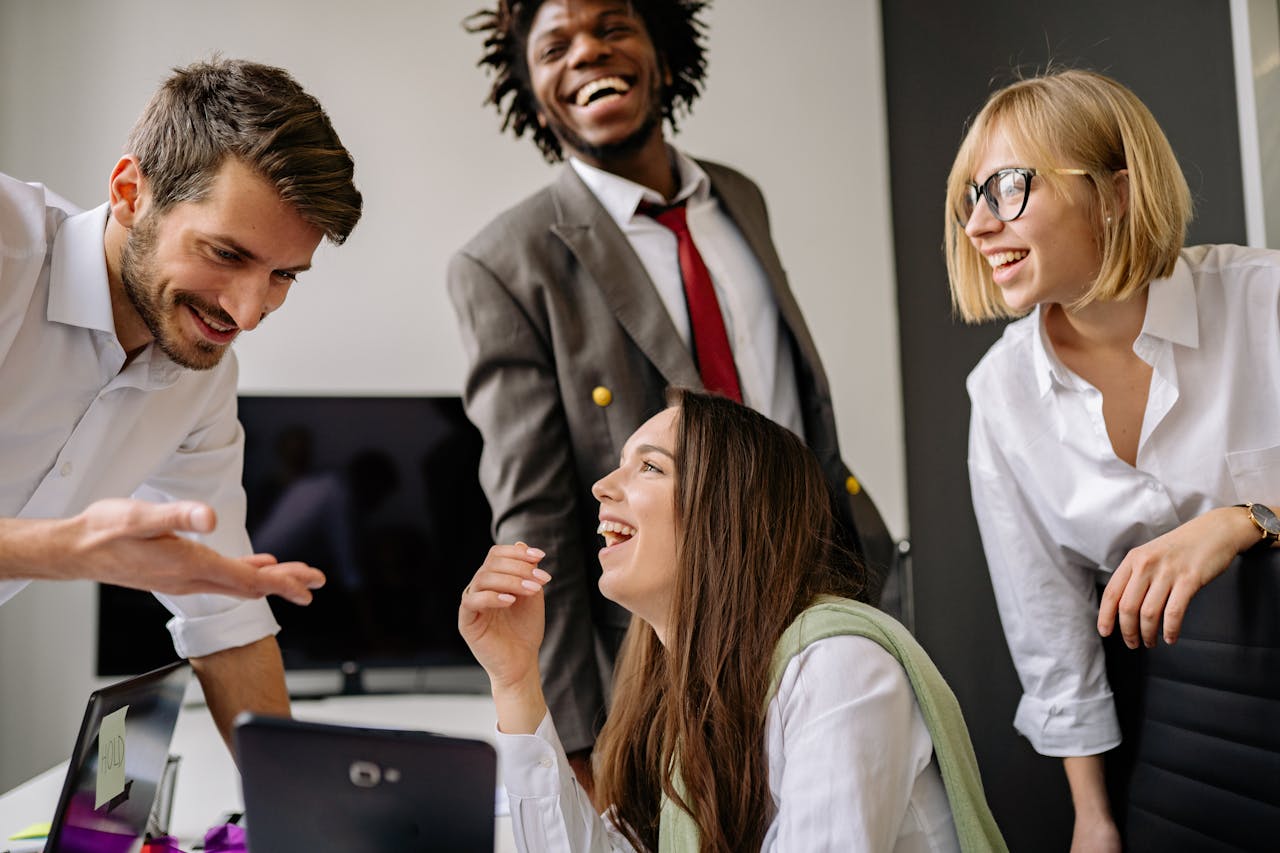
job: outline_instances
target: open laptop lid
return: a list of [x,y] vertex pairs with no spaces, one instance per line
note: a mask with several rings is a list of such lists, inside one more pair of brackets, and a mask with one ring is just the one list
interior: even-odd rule
[[125,853],[139,849],[166,764],[172,738],[191,671],[184,660],[98,690],[90,696],[45,848],[46,853]]
[[423,732],[359,728],[246,715],[238,718],[235,733],[246,811],[246,829],[250,853],[314,853],[323,849],[348,853],[424,853],[429,850],[456,853],[490,853],[494,850],[494,797],[496,781],[496,752],[484,741],[446,737]]

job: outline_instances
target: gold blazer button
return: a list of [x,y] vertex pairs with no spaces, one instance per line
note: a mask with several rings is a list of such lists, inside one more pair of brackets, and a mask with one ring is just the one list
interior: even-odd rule
[[858,480],[855,476],[851,475],[847,477],[845,484],[846,491],[851,495],[858,495],[861,491],[861,486]]
[[592,392],[592,398],[596,405],[603,408],[611,404],[613,398],[611,390],[604,386],[596,386]]

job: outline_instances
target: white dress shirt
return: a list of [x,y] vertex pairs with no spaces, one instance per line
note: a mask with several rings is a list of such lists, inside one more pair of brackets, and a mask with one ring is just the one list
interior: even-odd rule
[[[871,639],[840,635],[815,642],[791,659],[767,712],[764,736],[772,807],[762,850],[855,853],[936,853],[960,849],[951,812],[928,731],[906,673],[894,657]],[[568,764],[548,714],[533,735],[498,734],[498,751],[518,850],[552,853],[588,851],[631,851],[631,846],[608,820],[596,814]]]
[[1095,755],[1118,744],[1120,735],[1097,628],[1097,583],[1105,582],[1130,550],[1214,508],[1252,501],[1280,505],[1280,252],[1225,246],[1201,246],[1184,249],[1170,278],[1151,282],[1143,327],[1133,351],[1154,369],[1134,467],[1116,457],[1106,430],[1100,392],[1062,365],[1047,338],[1039,309],[1009,327],[967,379],[972,405],[969,463],[973,500],[1004,630],[1024,690],[1014,725],[1041,754],[1059,756]]
[[[224,554],[239,557],[252,552],[244,526],[245,499],[241,483],[243,435],[236,417],[236,361],[230,352],[213,370],[197,372],[183,369],[150,344],[129,365],[115,333],[103,244],[108,205],[78,215],[45,188],[0,175],[0,418],[0,516],[14,518],[59,518],[74,515],[99,498],[132,496],[155,501],[182,499],[206,501],[218,512],[217,530],[199,539]],[[157,596],[176,616],[168,625],[179,655],[200,656],[255,641],[279,630],[266,602],[213,595]],[[0,604],[14,596],[28,581],[0,580]]]
[[642,201],[663,206],[684,201],[689,231],[709,272],[719,302],[738,375],[744,403],[802,437],[804,432],[791,342],[767,276],[743,236],[714,195],[708,176],[692,159],[670,146],[677,168],[681,188],[669,201],[653,190],[570,157],[570,163],[626,237],[651,279],[686,347],[692,350],[690,323],[674,232],[650,217],[636,212]]

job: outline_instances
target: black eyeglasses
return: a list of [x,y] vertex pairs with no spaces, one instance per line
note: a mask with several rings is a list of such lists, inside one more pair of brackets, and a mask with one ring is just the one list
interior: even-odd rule
[[[1037,170],[1029,168],[1007,168],[995,172],[980,185],[968,181],[965,194],[961,198],[957,215],[962,228],[967,225],[980,198],[984,198],[993,216],[1003,222],[1015,221],[1025,210],[1033,177],[1037,174]],[[1069,168],[1053,168],[1044,171],[1067,175],[1088,175],[1088,170]]]

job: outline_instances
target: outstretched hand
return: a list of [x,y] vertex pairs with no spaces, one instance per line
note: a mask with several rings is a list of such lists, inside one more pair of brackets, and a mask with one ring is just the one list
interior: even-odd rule
[[1163,637],[1168,644],[1176,643],[1190,601],[1198,591],[1225,571],[1236,555],[1258,540],[1257,532],[1239,508],[1228,507],[1212,510],[1129,552],[1108,582],[1101,599],[1097,627],[1101,635],[1109,637],[1118,618],[1123,639],[1129,648],[1137,648],[1140,641],[1149,647],[1154,646],[1163,620]]
[[70,532],[58,552],[63,565],[59,576],[85,578],[105,583],[168,594],[214,593],[246,598],[276,595],[300,605],[310,604],[313,590],[324,585],[323,573],[301,562],[278,563],[273,555],[256,554],[237,559],[226,557],[199,542],[177,535],[184,532],[207,533],[214,529],[217,517],[210,506],[195,502],[152,503],[131,499],[108,499],[95,502],[66,523]]
[[541,550],[518,543],[512,545],[494,545],[463,593],[459,609],[458,624],[460,632],[478,661],[488,674],[495,689],[516,688],[536,682],[538,675],[538,652],[545,628],[545,613],[542,587],[552,578],[537,565],[545,555]]

